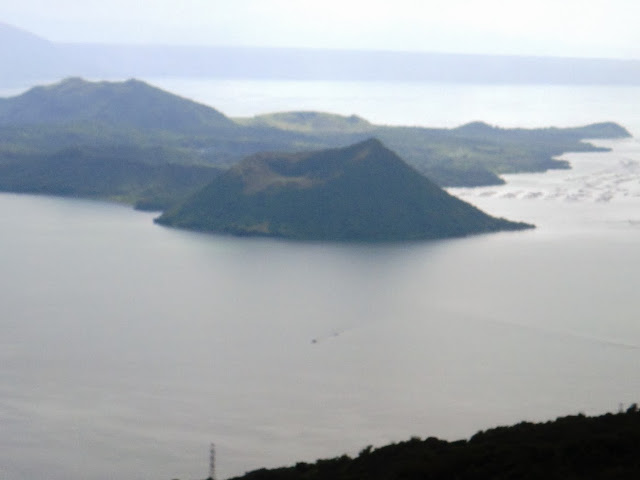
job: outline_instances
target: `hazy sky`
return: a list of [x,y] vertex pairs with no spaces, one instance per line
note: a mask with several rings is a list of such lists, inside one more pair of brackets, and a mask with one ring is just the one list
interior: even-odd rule
[[640,58],[640,2],[635,0],[278,0],[9,0],[0,2],[0,21],[20,27],[51,40],[75,42],[146,43],[212,45],[289,46],[368,49],[595,57]]

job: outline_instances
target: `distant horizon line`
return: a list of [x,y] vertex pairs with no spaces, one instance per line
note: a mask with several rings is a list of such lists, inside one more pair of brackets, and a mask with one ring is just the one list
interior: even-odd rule
[[305,51],[339,53],[351,53],[413,55],[463,57],[479,57],[503,59],[515,58],[526,59],[543,59],[585,61],[639,62],[640,57],[602,56],[589,56],[518,53],[491,53],[430,50],[363,48],[348,47],[344,48],[332,47],[264,45],[178,43],[164,42],[114,42],[92,41],[62,41],[52,40],[28,29],[5,22],[0,21],[0,27],[4,26],[21,32],[54,46],[71,47],[102,47],[146,49],[162,48],[203,50],[207,49],[220,50],[273,50],[294,52],[299,51]]
[[54,45],[67,46],[105,47],[124,48],[138,48],[187,49],[204,50],[208,49],[223,50],[275,50],[292,52],[297,51],[306,51],[336,53],[385,54],[413,55],[459,57],[480,57],[502,59],[542,59],[584,61],[640,62],[640,57],[636,58],[596,56],[592,57],[582,56],[502,53],[489,53],[453,52],[428,50],[395,50],[360,48],[315,47],[311,46],[269,46],[247,45],[222,45],[155,43],[133,43],[77,42],[62,42],[46,40]]
[[145,78],[179,74],[183,77],[270,80],[372,81],[435,82],[489,84],[509,84],[640,85],[640,60],[630,59],[453,53],[418,51],[400,51],[373,49],[346,49],[308,47],[230,46],[198,46],[142,43],[54,42],[6,24],[0,24],[0,35],[3,44],[11,47],[0,49],[0,60],[6,67],[0,79],[1,85],[22,84],[26,80],[75,76],[91,78]]

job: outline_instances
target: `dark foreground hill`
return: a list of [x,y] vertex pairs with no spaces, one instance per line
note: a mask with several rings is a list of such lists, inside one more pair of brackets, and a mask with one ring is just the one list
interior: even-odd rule
[[374,449],[367,447],[355,458],[344,456],[270,470],[262,469],[250,472],[233,480],[452,480],[502,480],[511,479],[534,480],[584,480],[588,479],[617,480],[635,480],[640,478],[640,414],[635,404],[625,412],[592,417],[582,415],[563,417],[551,422],[536,424],[525,422],[509,427],[501,427],[478,433],[468,440],[449,442],[430,437],[426,439],[412,438],[411,440]]
[[450,195],[416,171],[376,139],[371,139],[349,147],[296,154],[261,154],[250,157],[217,178],[178,207],[171,209],[157,219],[158,223],[178,227],[238,235],[261,235],[306,240],[364,241],[399,241],[455,237],[478,233],[530,228],[530,225],[495,218]]

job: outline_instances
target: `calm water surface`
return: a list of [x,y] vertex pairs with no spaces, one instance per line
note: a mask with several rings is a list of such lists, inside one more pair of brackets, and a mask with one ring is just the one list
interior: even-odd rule
[[430,127],[455,127],[468,122],[480,120],[503,127],[524,127],[573,126],[604,121],[617,121],[629,128],[634,136],[640,136],[640,111],[637,100],[640,96],[640,86],[618,87],[563,85],[528,85],[419,83],[298,81],[212,80],[175,78],[149,78],[149,82],[167,90],[209,105],[230,116],[238,117],[289,110],[311,110],[331,112],[346,115],[356,114],[376,124],[407,125],[418,125]]
[[[613,153],[568,154],[574,170],[508,177],[507,186],[453,191],[493,214],[536,223],[537,230],[472,237],[458,240],[382,246],[313,244],[204,235],[162,228],[152,223],[153,215],[116,205],[68,199],[0,194],[0,332],[0,479],[193,479],[207,476],[209,442],[217,443],[219,476],[223,478],[252,469],[356,452],[370,444],[379,445],[416,435],[458,439],[481,429],[522,420],[544,420],[571,413],[598,414],[640,400],[640,295],[640,143],[633,139],[608,143]],[[636,114],[628,114],[621,123],[637,132]],[[584,108],[584,117],[597,119],[597,109]],[[534,87],[528,98],[534,104],[539,91]],[[626,106],[612,101],[612,110],[622,111]],[[513,113],[511,124],[527,117]]]

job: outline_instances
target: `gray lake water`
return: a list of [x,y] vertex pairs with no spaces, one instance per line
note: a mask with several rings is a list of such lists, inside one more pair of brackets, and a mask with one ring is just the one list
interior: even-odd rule
[[[525,420],[538,421],[573,413],[600,414],[640,400],[640,142],[631,140],[600,142],[614,148],[610,153],[568,154],[573,170],[509,177],[507,186],[451,191],[493,214],[538,224],[537,230],[470,237],[464,239],[383,246],[315,244],[206,235],[163,228],[152,223],[153,215],[122,206],[90,201],[0,193],[0,479],[193,479],[207,476],[209,442],[217,443],[219,478],[252,470],[356,452],[370,444],[379,445],[416,436],[458,439],[493,426]],[[634,132],[639,123],[634,112],[620,121]],[[606,110],[584,109],[585,123]],[[614,112],[623,112],[626,106],[612,102]],[[536,88],[528,98],[535,104]]]

